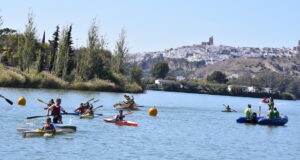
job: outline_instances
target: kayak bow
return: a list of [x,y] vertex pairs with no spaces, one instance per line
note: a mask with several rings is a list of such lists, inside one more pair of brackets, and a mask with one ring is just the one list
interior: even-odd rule
[[128,121],[117,121],[113,119],[104,119],[105,122],[114,123],[120,125],[136,126],[138,126],[138,124],[134,122]]

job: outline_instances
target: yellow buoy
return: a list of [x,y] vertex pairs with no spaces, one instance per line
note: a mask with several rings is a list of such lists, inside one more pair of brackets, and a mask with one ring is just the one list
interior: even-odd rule
[[153,107],[149,109],[148,112],[150,116],[156,116],[158,112],[158,110],[154,107]]
[[25,106],[26,104],[26,99],[24,97],[20,97],[18,100],[18,105]]

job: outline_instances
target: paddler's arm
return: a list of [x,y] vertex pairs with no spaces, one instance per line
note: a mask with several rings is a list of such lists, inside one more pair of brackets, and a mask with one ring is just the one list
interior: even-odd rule
[[69,112],[66,112],[64,108],[62,107],[61,106],[61,111],[63,111],[63,113],[67,113]]
[[53,106],[54,105],[50,106],[47,110],[47,114],[49,117],[49,111],[52,110]]

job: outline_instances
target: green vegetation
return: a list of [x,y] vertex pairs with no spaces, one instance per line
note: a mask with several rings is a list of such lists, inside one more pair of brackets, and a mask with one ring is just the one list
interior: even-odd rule
[[[116,48],[114,54],[106,48],[107,43],[103,36],[99,34],[99,28],[96,23],[96,20],[93,20],[88,33],[87,47],[73,48],[72,29],[72,24],[61,28],[57,25],[51,41],[46,42],[44,33],[41,42],[36,36],[37,30],[34,23],[33,14],[29,13],[24,33],[17,33],[16,30],[7,28],[0,28],[0,61],[1,63],[0,69],[1,73],[0,78],[0,87],[49,88],[76,89],[102,91],[131,92],[143,92],[144,88],[141,81],[142,75],[142,71],[136,63],[131,69],[127,64],[127,55],[129,51],[127,47],[126,32],[122,29],[119,39],[116,44]],[[3,23],[0,15],[0,27]]]
[[161,62],[156,63],[154,67],[152,68],[151,72],[152,76],[156,78],[160,78],[164,79],[167,75],[169,71],[169,67],[167,62],[163,61],[159,61]]
[[206,79],[207,79],[208,82],[225,83],[227,83],[228,80],[226,74],[225,74],[220,71],[214,71],[212,74],[208,75]]
[[259,89],[264,87],[268,87],[273,89],[273,91],[281,93],[285,95],[285,97],[289,96],[290,94],[290,97],[295,97],[299,99],[300,99],[300,78],[298,77],[291,76],[278,73],[274,72],[266,71],[267,72],[262,72],[257,75],[254,77],[248,74],[246,74],[238,78],[230,80],[229,83],[230,84],[240,85],[257,86]]

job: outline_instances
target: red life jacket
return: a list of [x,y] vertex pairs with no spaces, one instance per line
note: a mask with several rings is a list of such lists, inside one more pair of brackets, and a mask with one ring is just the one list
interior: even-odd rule
[[81,113],[84,113],[85,112],[85,108],[84,107],[80,107],[79,109]]
[[52,113],[50,114],[55,115],[60,115],[61,111],[60,110],[61,107],[56,105],[53,105],[52,109]]

